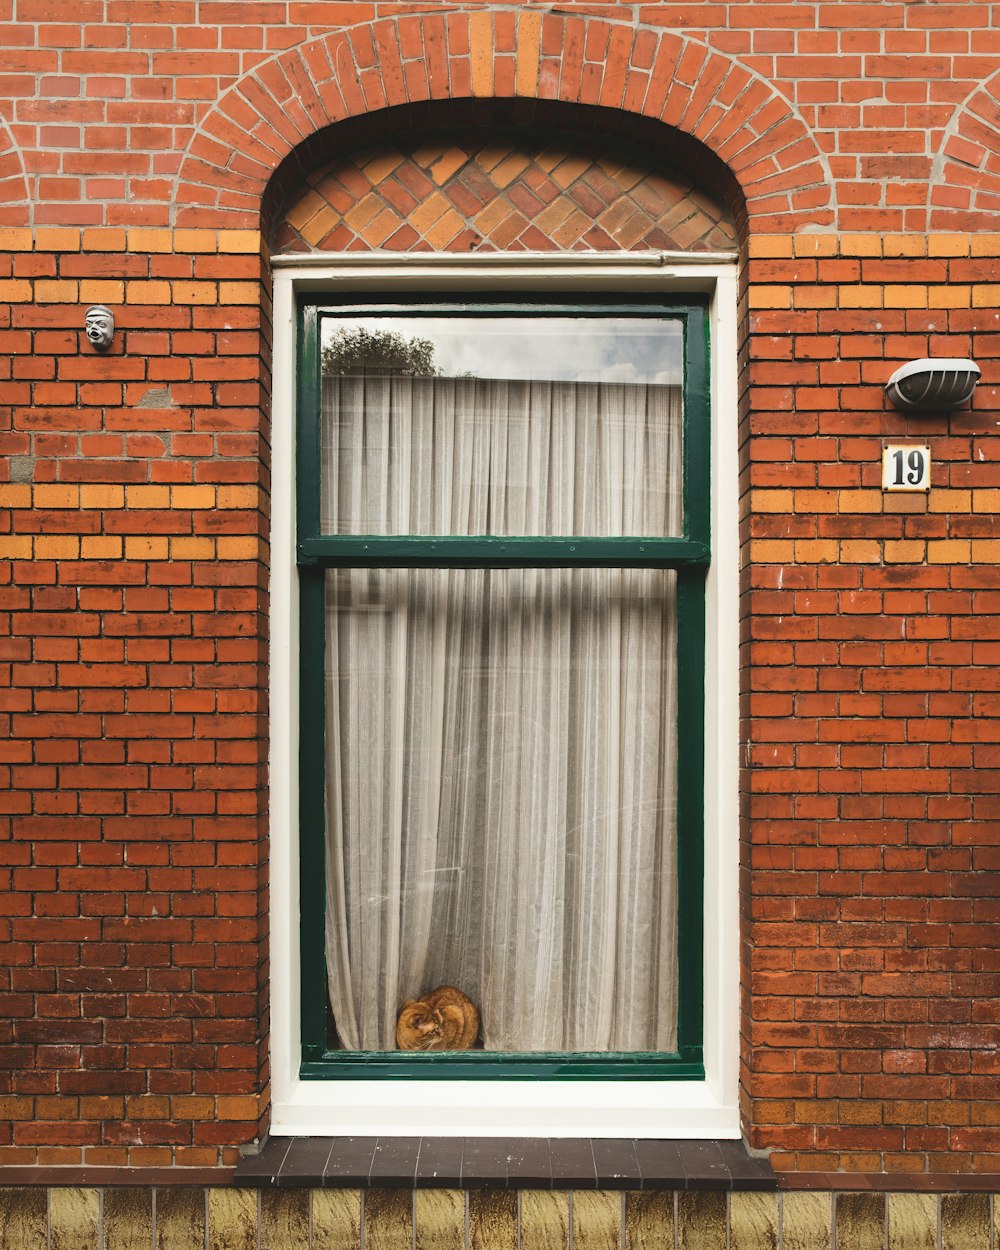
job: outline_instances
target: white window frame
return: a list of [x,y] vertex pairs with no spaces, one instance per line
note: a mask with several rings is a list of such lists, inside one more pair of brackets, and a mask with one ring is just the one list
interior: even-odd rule
[[[270,1050],[272,1135],[737,1138],[741,1135],[738,1100],[739,1018],[738,592],[737,272],[734,254],[645,253],[429,255],[341,254],[277,257],[272,260],[274,283],[270,627]],[[300,1080],[300,1035],[298,808],[298,591],[295,552],[295,490],[296,298],[302,292],[339,291],[384,296],[390,293],[544,290],[566,294],[708,293],[711,342],[712,561],[706,582],[704,996],[704,1079],[654,1081]]]

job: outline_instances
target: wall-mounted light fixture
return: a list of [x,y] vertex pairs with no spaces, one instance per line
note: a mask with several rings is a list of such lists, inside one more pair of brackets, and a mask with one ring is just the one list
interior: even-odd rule
[[968,401],[971,397],[981,373],[979,366],[972,360],[952,358],[925,358],[908,362],[895,371],[884,388],[892,404],[904,411],[940,411],[952,409]]

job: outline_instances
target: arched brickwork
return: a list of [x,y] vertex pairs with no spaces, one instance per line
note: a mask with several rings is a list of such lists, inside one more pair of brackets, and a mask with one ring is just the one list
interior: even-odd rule
[[315,137],[332,124],[355,118],[363,128],[383,110],[406,106],[412,115],[427,101],[456,101],[473,108],[477,100],[554,101],[629,114],[664,124],[698,141],[731,170],[742,190],[747,213],[756,231],[777,233],[834,224],[830,172],[813,136],[787,100],[747,67],[682,35],[583,16],[485,10],[387,19],[328,34],[273,57],[243,76],[201,123],[179,170],[175,204],[177,225],[255,225],[271,174],[291,157],[302,175],[330,156]]
[[30,224],[30,202],[21,155],[5,123],[0,120],[0,225],[7,227],[22,227]]
[[406,137],[338,156],[309,175],[306,188],[298,187],[272,234],[273,252],[373,250],[472,252],[494,251],[655,250],[713,252],[734,250],[738,234],[733,217],[676,171],[670,176],[651,168],[647,154],[570,135],[490,132]]
[[932,230],[978,231],[1000,229],[1000,73],[996,73],[976,89],[960,108],[945,138],[928,185],[930,202],[929,225]]

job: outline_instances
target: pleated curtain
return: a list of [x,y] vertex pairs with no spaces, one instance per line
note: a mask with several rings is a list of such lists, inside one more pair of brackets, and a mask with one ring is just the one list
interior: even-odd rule
[[[504,1052],[669,1051],[676,1045],[676,641],[673,573],[659,569],[422,569],[329,570],[326,597],[326,952],[331,1006],[340,1045],[349,1050],[393,1050],[396,1017],[403,1002],[443,983],[463,989],[480,1008],[484,1050]],[[329,533],[503,535],[662,535],[680,532],[682,407],[679,387],[654,385],[421,378],[376,374],[325,379],[322,418],[323,526]]]

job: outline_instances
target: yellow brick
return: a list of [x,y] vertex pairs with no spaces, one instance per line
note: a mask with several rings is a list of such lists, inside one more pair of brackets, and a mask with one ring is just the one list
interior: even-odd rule
[[[207,1191],[208,1197],[209,1244],[215,1250],[247,1250],[258,1245],[257,1195],[254,1191],[222,1188],[212,1188]],[[346,1246],[360,1244],[360,1236],[353,1240],[343,1240],[338,1243],[329,1238],[322,1240],[322,1231],[318,1236],[314,1217],[313,1245]],[[337,1193],[342,1191],[330,1190],[312,1192]],[[358,1227],[360,1231],[360,1199],[358,1203],[359,1213]],[[308,1238],[308,1225],[305,1234]]]
[[874,514],[882,513],[883,508],[883,497],[881,491],[869,490],[841,490],[839,494],[839,512],[847,514],[851,513]]
[[841,308],[880,308],[882,304],[882,288],[877,286],[869,286],[855,285],[849,286],[843,285],[838,288],[838,303]]
[[[968,490],[950,489],[935,489],[929,494],[928,507],[929,512],[941,512],[965,514],[969,512],[972,507],[973,493]],[[1000,497],[1000,491],[992,492]]]
[[493,48],[492,13],[484,10],[474,10],[470,15],[469,23],[471,74],[471,85],[474,96],[487,96],[493,94]]
[[837,511],[838,500],[836,490],[797,490],[795,494],[795,511],[801,513],[833,513]]
[[924,235],[888,235],[883,237],[883,256],[888,257],[924,257],[926,253],[926,241]]
[[984,489],[972,491],[972,511],[978,513],[989,513],[1000,512],[1000,489]]
[[884,288],[883,306],[887,308],[924,308],[927,304],[927,286],[909,285],[889,285]]
[[938,1244],[938,1200],[935,1194],[903,1193],[887,1194],[887,1244],[890,1250],[935,1250]]
[[287,213],[287,221],[295,229],[300,231],[318,214],[326,207],[328,207],[326,199],[318,192],[314,190],[310,190],[299,199]]
[[793,510],[794,496],[792,490],[754,490],[751,495],[751,511],[761,513],[769,513],[790,514]]
[[216,231],[201,229],[179,229],[174,232],[173,241],[174,251],[178,253],[215,253],[217,245]]
[[971,240],[971,254],[975,257],[1000,257],[1000,233],[995,232],[975,235]]
[[939,286],[929,287],[927,292],[928,298],[927,307],[932,309],[963,308],[969,307],[971,302],[971,287],[967,285],[958,285],[954,286]]
[[[406,1250],[413,1245],[413,1205],[412,1194],[403,1190],[368,1188],[364,1195],[364,1237],[366,1250]],[[289,1241],[287,1250],[292,1250],[294,1243]]]
[[104,510],[111,509],[119,509],[125,507],[125,488],[120,485],[83,485],[80,489],[79,507],[86,509]]
[[0,280],[0,302],[13,303],[31,302],[33,298],[33,291],[31,282],[24,279]]
[[363,172],[373,185],[378,185],[391,175],[405,159],[402,153],[396,149],[388,149],[384,151],[376,151],[374,155],[363,158],[362,163]]
[[927,253],[929,257],[962,257],[969,255],[970,243],[970,236],[958,234],[938,234],[928,236],[927,247]]
[[31,559],[33,554],[33,539],[29,536],[0,536],[0,559]]
[[260,503],[260,493],[258,488],[254,486],[218,486],[216,490],[216,504],[217,508],[240,509],[256,509]]
[[81,559],[108,559],[112,560],[121,559],[123,555],[123,539],[115,536],[86,536],[81,539]]
[[79,301],[79,284],[75,281],[50,280],[38,279],[35,285],[35,298],[38,303],[75,303]]
[[170,553],[172,559],[191,560],[214,559],[216,554],[216,547],[214,539],[197,537],[178,537],[171,540]]
[[89,304],[98,303],[108,305],[124,303],[124,283],[118,281],[100,280],[88,280],[80,283],[80,290],[79,297],[81,302]]
[[558,1191],[525,1190],[520,1191],[522,1246],[550,1250],[565,1250],[569,1243],[569,1230],[570,1222],[568,1193]]
[[969,562],[971,557],[971,543],[967,540],[951,539],[947,540],[932,540],[928,542],[928,562],[934,564],[964,564]]
[[847,234],[842,237],[841,244],[841,254],[845,256],[857,256],[880,257],[882,253],[882,243],[881,236],[876,234]]
[[5,483],[0,485],[0,508],[27,508],[31,506],[32,488],[29,483]]
[[46,227],[37,229],[35,237],[35,251],[72,252],[79,252],[81,245],[81,235],[79,229],[67,227]]
[[128,251],[134,253],[170,253],[173,249],[173,236],[171,230],[158,228],[144,228],[136,227],[128,229]]
[[34,555],[37,560],[45,559],[58,560],[63,559],[74,560],[79,558],[80,550],[80,538],[75,535],[38,535],[35,539]]
[[170,491],[170,505],[176,509],[210,509],[215,507],[216,497],[216,488],[209,485],[201,486],[173,486]]
[[34,487],[34,505],[40,509],[75,508],[80,506],[81,495],[79,487],[74,485],[39,484]]
[[223,560],[256,560],[261,558],[263,554],[259,538],[251,536],[234,536],[230,537],[219,537],[218,542],[218,559]]
[[761,284],[751,287],[749,293],[749,304],[750,308],[775,309],[783,309],[790,308],[792,304],[792,290],[790,286],[768,285]]
[[25,251],[29,252],[33,250],[33,240],[32,231],[27,228],[7,228],[0,230],[0,252],[12,252]]
[[143,304],[168,305],[171,301],[171,284],[166,281],[158,280],[156,281],[134,281],[129,283],[126,289],[126,302],[130,304]]
[[915,514],[926,513],[927,507],[928,492],[922,491],[912,492],[886,492],[883,497],[883,509],[884,513],[909,514]]
[[328,204],[307,222],[300,230],[304,240],[314,246],[318,246],[326,236],[340,221],[340,214]]
[[846,540],[841,543],[840,554],[842,561],[848,563],[878,563],[881,556],[880,542],[873,540]]
[[52,1189],[49,1196],[49,1217],[50,1245],[54,1248],[85,1246],[96,1246],[99,1240],[100,1192],[97,1188],[76,1188],[59,1186]]
[[150,509],[169,508],[171,503],[170,488],[164,485],[134,485],[125,488],[125,500],[127,508],[141,508]]
[[115,228],[93,227],[84,229],[83,234],[83,250],[101,252],[120,252],[125,250],[127,239],[125,228]]
[[256,1121],[260,1113],[260,1106],[257,1098],[253,1096],[220,1096],[217,1101],[217,1118],[224,1121],[252,1120]]
[[518,14],[517,23],[515,89],[516,94],[522,96],[534,96],[537,90],[539,71],[539,57],[542,16],[541,12],[522,9]]
[[793,242],[791,236],[781,235],[752,235],[749,240],[749,258],[754,259],[766,259],[791,258],[793,253]]
[[1000,284],[985,284],[972,286],[972,307],[987,308],[994,308],[1000,306]]
[[796,562],[803,563],[834,563],[837,559],[837,544],[835,540],[799,540],[794,543],[794,557]]
[[464,1250],[465,1244],[466,1203],[464,1190],[420,1188],[414,1191],[415,1250]]
[[971,558],[973,563],[994,564],[1000,563],[1000,540],[992,539],[973,539],[972,544],[972,551]]
[[249,230],[219,230],[218,235],[218,251],[224,253],[231,253],[252,254],[260,251],[261,245],[261,236],[259,231]]
[[204,1120],[214,1118],[215,1108],[213,1098],[206,1096],[181,1096],[173,1098],[172,1105],[174,1117],[178,1120]]
[[886,540],[884,547],[884,559],[886,563],[922,563],[925,557],[925,542],[914,540]]
[[255,305],[260,303],[261,297],[261,285],[252,281],[224,281],[219,284],[219,303],[225,305]]
[[836,235],[815,233],[802,233],[794,236],[794,252],[796,257],[831,257],[839,254],[839,241]]
[[[581,1189],[575,1192],[573,1198],[572,1225],[574,1250],[619,1250],[622,1241],[621,1232],[622,1196],[620,1192],[604,1190],[590,1191]],[[777,1196],[775,1195],[775,1211],[777,1208]]]
[[217,291],[216,284],[212,282],[186,281],[174,281],[172,285],[172,303],[186,305],[211,305],[217,302]]
[[166,560],[169,555],[169,538],[158,536],[128,536],[125,540],[125,558],[131,560]]
[[751,540],[751,558],[756,563],[793,563],[795,555],[794,543],[789,540]]
[[[313,1247],[352,1247],[360,1245],[361,1213],[361,1191],[354,1189],[314,1189],[311,1193],[311,1205],[313,1240]],[[429,1189],[416,1191],[417,1205],[417,1235],[419,1239],[419,1194],[435,1192]],[[245,1192],[236,1189],[235,1193]]]

